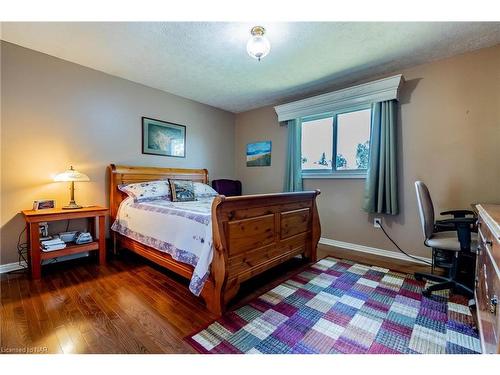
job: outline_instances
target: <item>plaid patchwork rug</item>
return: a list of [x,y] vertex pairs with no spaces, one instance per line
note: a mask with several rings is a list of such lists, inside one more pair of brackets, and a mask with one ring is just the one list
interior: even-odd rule
[[383,268],[358,264],[345,260],[339,260],[329,257],[322,260],[244,306],[226,314],[220,319],[199,332],[185,339],[201,353],[351,353],[393,354],[402,353],[423,353],[442,354],[477,353],[481,351],[477,331],[466,298],[456,295],[448,295],[448,291],[436,292],[428,298],[421,293],[425,283],[417,281],[413,276],[395,272]]

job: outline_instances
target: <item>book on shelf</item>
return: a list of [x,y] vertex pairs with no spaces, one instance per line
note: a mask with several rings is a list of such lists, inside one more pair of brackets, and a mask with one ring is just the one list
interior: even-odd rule
[[41,241],[41,246],[43,251],[51,251],[63,249],[66,247],[66,243],[59,238],[57,238],[51,240]]
[[47,252],[51,251],[60,250],[66,248],[66,245],[64,244],[60,244],[62,245],[56,245],[44,247],[42,247],[42,251]]
[[41,241],[41,244],[44,245],[51,245],[63,243],[65,242],[60,239],[61,238],[55,238],[53,239]]

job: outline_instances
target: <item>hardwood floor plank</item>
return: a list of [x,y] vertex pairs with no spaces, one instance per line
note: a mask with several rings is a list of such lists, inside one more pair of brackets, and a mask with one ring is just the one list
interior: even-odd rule
[[112,335],[108,333],[101,320],[101,316],[94,311],[87,305],[86,294],[88,294],[88,290],[86,287],[82,287],[75,281],[72,282],[66,271],[59,273],[59,277],[54,279],[56,286],[60,289],[65,289],[69,296],[74,302],[89,328],[85,337],[86,341],[89,342],[89,348],[92,352],[99,353],[117,353],[124,352],[123,348],[118,348]]
[[53,323],[53,327],[57,329],[61,327],[65,327],[70,335],[73,348],[76,342],[76,350],[80,353],[92,353],[91,346],[94,343],[95,339],[92,335],[83,315],[75,304],[73,300],[64,289],[62,290],[57,289],[53,282],[51,277],[46,277],[43,281],[43,297],[44,303]]
[[[122,304],[115,298],[111,298],[108,302],[118,313],[141,343],[142,342],[149,352],[154,353],[162,353],[165,351],[160,344],[159,346],[156,341],[149,331],[145,331],[142,326],[140,321],[137,320],[130,312],[123,308]],[[125,288],[122,281],[117,279],[116,275],[106,276],[106,283],[99,282],[100,286],[110,294],[114,294],[118,288]],[[132,292],[137,295],[138,290],[134,288],[131,290],[127,290],[126,293]]]
[[[82,303],[80,306],[83,310],[86,317],[91,319],[100,339],[105,337],[109,343],[109,347],[114,351],[121,353],[127,353],[132,352],[127,341],[113,323],[109,316],[105,313],[105,307],[96,303],[92,296],[92,286],[84,282],[87,287],[85,289],[81,288],[75,288]],[[73,285],[77,285],[80,281],[74,274],[73,270],[68,270],[65,274]]]
[[[88,269],[75,269],[74,272],[77,275],[78,279],[92,284],[92,289],[91,296],[93,299],[102,309],[115,328],[117,335],[127,348],[127,353],[134,353],[145,354],[151,352],[155,353],[161,352],[160,347],[154,347],[153,351],[151,351],[148,347],[152,348],[153,347],[150,342],[146,343],[150,345],[145,345],[139,337],[141,333],[139,329],[136,328],[136,324],[132,319],[124,320],[122,316],[126,315],[120,309],[113,305],[112,291],[105,289],[101,279],[94,274],[88,272]],[[133,335],[129,335],[130,331],[132,331]]]
[[22,305],[25,313],[30,337],[34,344],[42,336],[41,323],[35,311],[32,301],[30,292],[29,281],[26,279],[18,278],[18,284]]
[[[184,337],[178,333],[176,326],[179,318],[174,315],[168,317],[168,320],[157,311],[163,309],[166,303],[165,300],[160,297],[156,300],[149,295],[152,291],[144,286],[141,281],[124,272],[120,272],[115,275],[119,280],[111,278],[110,283],[116,283],[122,287],[117,292],[121,308],[129,317],[137,322],[148,337],[166,353],[180,353],[193,352],[192,348],[178,338]],[[183,315],[184,319],[190,315]],[[179,304],[179,301],[173,302]]]
[[[175,326],[180,334],[186,334],[193,330],[193,326],[192,322],[181,318],[187,315],[192,317],[192,321],[200,320],[215,319],[215,316],[208,312],[202,302],[189,293],[187,285],[180,285],[169,282],[170,280],[161,277],[162,275],[155,272],[151,275],[151,269],[147,270],[145,269],[133,273],[135,279],[145,286],[151,291],[147,296],[148,302],[161,314],[166,317],[170,317],[176,319]],[[174,290],[182,290],[186,293],[180,294],[171,292]],[[178,304],[179,299],[185,302],[182,304]],[[162,282],[157,281],[162,278]]]
[[17,348],[22,346],[21,340],[18,334],[16,327],[15,315],[14,311],[15,297],[9,285],[9,275],[0,275],[1,277],[0,291],[1,297],[0,299],[1,303],[1,322],[0,341],[4,349]]
[[9,275],[9,285],[8,283],[9,292],[12,297],[13,305],[13,322],[15,326],[18,338],[20,342],[20,346],[25,347],[31,347],[33,343],[32,338],[30,334],[29,324],[27,318],[23,305],[22,296],[21,298],[20,289],[18,283],[19,275],[15,275],[13,276]]
[[43,295],[40,291],[41,284],[40,281],[33,281],[19,278],[18,282],[22,291],[21,296],[23,298],[23,302],[30,302],[28,307],[34,311],[32,312],[38,321],[39,335],[38,337],[31,337],[40,351],[40,353],[60,353],[62,352],[59,340],[57,336],[53,334],[54,327],[42,300]]

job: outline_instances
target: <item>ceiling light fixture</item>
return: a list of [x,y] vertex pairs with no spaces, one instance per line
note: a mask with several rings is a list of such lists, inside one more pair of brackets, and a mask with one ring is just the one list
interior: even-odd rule
[[265,32],[265,28],[261,26],[255,26],[250,30],[251,36],[247,43],[247,51],[249,55],[259,61],[266,56],[269,52],[271,47],[268,39],[264,36]]

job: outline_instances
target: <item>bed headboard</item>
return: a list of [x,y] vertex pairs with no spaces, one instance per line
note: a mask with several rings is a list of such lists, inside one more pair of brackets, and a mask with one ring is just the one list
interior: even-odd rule
[[208,183],[208,173],[207,169],[190,169],[168,168],[150,167],[130,166],[126,166],[110,164],[108,168],[110,177],[110,201],[111,223],[114,222],[120,204],[127,196],[118,189],[118,185],[123,184],[133,183],[157,180],[176,179],[185,179],[204,183]]

